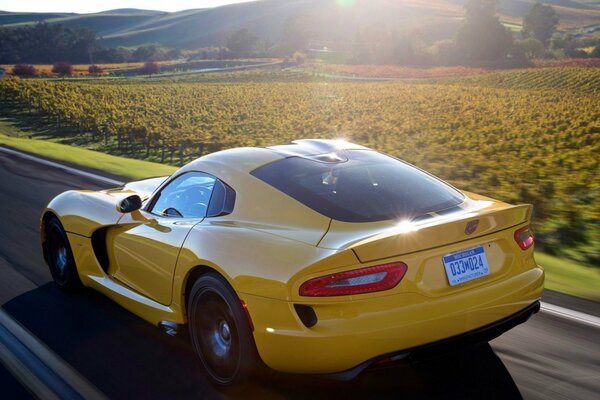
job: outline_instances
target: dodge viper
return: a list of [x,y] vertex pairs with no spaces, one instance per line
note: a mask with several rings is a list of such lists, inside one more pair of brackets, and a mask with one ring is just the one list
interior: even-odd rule
[[54,197],[41,217],[41,239],[44,258],[57,285],[66,290],[83,285],[96,289],[130,311],[171,334],[188,329],[192,345],[208,378],[215,384],[228,387],[242,383],[258,369],[351,378],[370,366],[416,359],[464,345],[490,340],[525,320],[539,310],[539,300],[543,287],[544,271],[533,259],[534,236],[530,228],[532,205],[512,205],[458,189],[399,159],[343,140],[300,140],[284,145],[262,148],[236,148],[206,155],[182,167],[170,177],[152,178],[101,191],[71,190]]

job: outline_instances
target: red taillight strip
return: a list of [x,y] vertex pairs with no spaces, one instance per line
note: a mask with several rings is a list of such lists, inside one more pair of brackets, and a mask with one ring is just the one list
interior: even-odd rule
[[300,287],[299,292],[300,296],[321,297],[351,295],[389,290],[397,285],[403,278],[407,270],[407,265],[401,262],[391,263],[347,271],[324,276],[311,279],[305,282]]
[[526,226],[514,232],[514,238],[516,242],[522,250],[526,250],[534,245],[535,240],[534,235],[529,226]]

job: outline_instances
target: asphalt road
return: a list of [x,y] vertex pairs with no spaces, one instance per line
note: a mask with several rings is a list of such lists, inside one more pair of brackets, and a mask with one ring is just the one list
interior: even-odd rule
[[[76,294],[63,294],[54,285],[42,258],[39,244],[38,225],[41,211],[51,198],[65,190],[77,188],[99,189],[102,185],[94,180],[0,153],[0,304],[2,308],[111,399],[143,398],[147,399],[236,398],[281,399],[373,398],[552,399],[598,399],[600,395],[600,328],[542,312],[487,345],[483,345],[416,365],[390,367],[365,372],[352,382],[332,382],[312,377],[287,376],[276,374],[258,379],[241,393],[222,394],[214,390],[202,376],[186,337],[172,338],[90,289]],[[29,398],[28,393],[0,364],[0,398]],[[548,292],[544,299],[559,305],[598,315],[600,307],[596,304]]]

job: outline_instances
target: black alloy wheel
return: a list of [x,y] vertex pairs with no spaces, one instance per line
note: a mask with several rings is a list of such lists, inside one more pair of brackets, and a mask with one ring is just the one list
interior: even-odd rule
[[45,257],[54,281],[62,290],[73,290],[81,287],[81,283],[68,239],[60,221],[55,216],[47,221],[45,228]]
[[242,386],[261,365],[256,349],[247,315],[240,301],[235,292],[221,276],[215,273],[209,273],[200,277],[193,286],[189,298],[188,313],[190,336],[193,345],[199,359],[210,381],[218,387],[229,389]]

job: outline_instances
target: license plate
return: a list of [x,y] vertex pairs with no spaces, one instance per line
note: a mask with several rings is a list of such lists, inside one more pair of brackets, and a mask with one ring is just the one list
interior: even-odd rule
[[481,245],[477,247],[450,254],[443,257],[443,261],[450,286],[453,286],[467,282],[490,274],[489,266],[484,249]]

